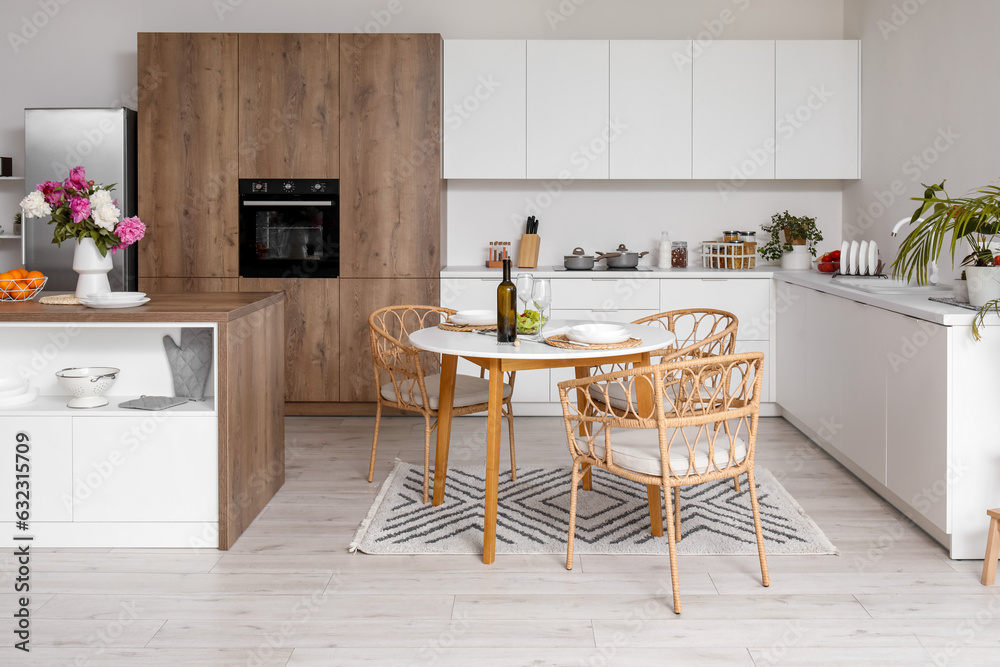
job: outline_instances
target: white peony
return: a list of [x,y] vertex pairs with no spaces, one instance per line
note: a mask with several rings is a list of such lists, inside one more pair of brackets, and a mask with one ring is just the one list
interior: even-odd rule
[[111,203],[107,203],[95,208],[92,207],[91,212],[95,225],[103,228],[109,231],[113,231],[119,220],[120,210]]
[[106,205],[113,205],[112,197],[107,190],[97,190],[94,194],[89,197],[89,200],[92,210],[96,210]]
[[45,200],[42,192],[36,190],[21,200],[20,205],[27,217],[34,218],[38,218],[51,216],[52,210],[50,206]]

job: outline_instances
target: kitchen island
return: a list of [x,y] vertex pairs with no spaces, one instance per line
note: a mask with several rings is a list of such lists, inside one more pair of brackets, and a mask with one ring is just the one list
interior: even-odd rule
[[[230,548],[284,482],[284,296],[280,294],[236,293],[200,294],[150,294],[150,303],[131,309],[93,309],[82,306],[44,306],[36,302],[0,303],[0,369],[28,380],[40,396],[32,403],[0,410],[0,435],[8,468],[0,476],[0,497],[14,499],[14,450],[17,434],[25,433],[30,443],[31,518],[29,531],[39,547],[183,547]],[[169,335],[179,344],[186,329],[206,329],[212,332],[212,368],[204,399],[161,411],[146,411],[117,407],[121,402],[143,395],[173,396],[172,376],[162,339]],[[121,370],[104,407],[88,409],[67,408],[68,396],[54,375],[60,368],[109,365]],[[12,515],[5,510],[5,526],[13,533]]]

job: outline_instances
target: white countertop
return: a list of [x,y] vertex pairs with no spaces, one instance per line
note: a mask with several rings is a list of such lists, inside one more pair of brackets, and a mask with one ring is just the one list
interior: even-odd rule
[[[783,271],[779,269],[774,272],[774,279],[823,292],[919,319],[947,326],[971,326],[975,315],[975,311],[928,300],[926,295],[915,296],[899,295],[878,295],[865,292],[841,285],[828,274],[823,274],[816,271]],[[1000,318],[994,315],[986,317],[986,326],[1000,326]]]
[[[567,278],[584,279],[620,277],[630,279],[679,279],[683,278],[718,279],[771,279],[778,266],[766,266],[751,270],[733,270],[707,269],[699,267],[690,267],[686,269],[672,269],[666,270],[655,267],[647,267],[652,270],[629,271],[615,270],[596,270],[574,271],[566,270],[561,266],[550,265],[529,269],[512,268],[512,275],[527,272],[538,278]],[[500,280],[502,269],[492,269],[481,266],[449,266],[441,270],[441,278],[494,278]]]

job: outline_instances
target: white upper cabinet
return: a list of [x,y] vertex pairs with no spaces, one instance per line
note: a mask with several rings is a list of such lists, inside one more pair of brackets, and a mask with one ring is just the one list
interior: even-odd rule
[[522,40],[447,40],[444,45],[444,102],[443,106],[444,148],[444,178],[524,179],[526,175],[526,42]]
[[775,177],[781,179],[855,179],[860,177],[859,154],[859,82],[860,44],[856,41],[810,41],[777,41],[776,47],[775,71],[776,75],[776,137],[778,149],[776,156]]
[[527,45],[527,179],[607,179],[609,175],[609,143],[614,138],[614,128],[609,127],[609,42],[605,40],[528,40]]
[[774,179],[775,119],[775,41],[714,41],[693,58],[693,178],[728,179],[736,186],[746,179]]
[[689,57],[691,41],[614,41],[610,43],[610,118],[617,135],[610,145],[610,177],[614,179],[691,179],[692,173],[692,75]]

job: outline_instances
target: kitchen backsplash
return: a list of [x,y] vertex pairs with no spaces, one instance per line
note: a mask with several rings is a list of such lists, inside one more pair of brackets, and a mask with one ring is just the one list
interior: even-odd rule
[[450,266],[481,265],[485,260],[490,240],[511,240],[515,259],[527,216],[534,215],[540,220],[539,233],[541,240],[538,265],[561,264],[577,245],[589,252],[612,250],[624,242],[631,251],[651,251],[640,264],[656,266],[656,248],[663,230],[669,231],[672,240],[689,242],[694,262],[700,241],[721,240],[722,231],[731,229],[761,232],[760,224],[769,221],[772,214],[788,209],[794,215],[814,216],[825,238],[818,249],[838,249],[841,243],[841,185],[839,181],[788,182],[749,182],[739,189],[721,194],[715,181],[579,181],[565,186],[547,181],[479,181],[451,180],[447,190],[448,221],[445,263]]

